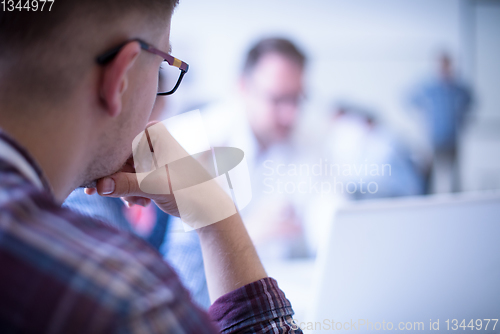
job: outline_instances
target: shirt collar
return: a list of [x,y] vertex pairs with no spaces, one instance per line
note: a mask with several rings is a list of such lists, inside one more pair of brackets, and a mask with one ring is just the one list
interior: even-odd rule
[[7,161],[19,170],[19,172],[23,175],[41,191],[45,190],[52,194],[51,189],[41,169],[35,161],[27,151],[13,139],[0,129],[0,159]]

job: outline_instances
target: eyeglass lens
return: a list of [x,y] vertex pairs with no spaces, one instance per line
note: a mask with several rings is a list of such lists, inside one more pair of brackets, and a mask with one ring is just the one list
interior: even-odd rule
[[158,89],[158,93],[162,93],[169,92],[174,88],[181,74],[181,72],[179,68],[169,65],[165,60],[161,65],[159,72]]

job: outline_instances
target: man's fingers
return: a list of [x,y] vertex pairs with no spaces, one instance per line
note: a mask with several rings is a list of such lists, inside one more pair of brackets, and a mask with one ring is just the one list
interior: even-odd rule
[[131,196],[127,197],[122,197],[121,200],[129,207],[130,207],[135,204],[138,205],[145,207],[149,205],[151,203],[151,199],[137,196]]
[[107,177],[106,177],[97,181],[97,189],[98,193],[102,196],[115,197],[121,197],[138,196],[143,197],[147,196],[139,187],[137,178],[135,173],[128,173],[120,172]]
[[146,128],[148,128],[155,124],[159,123],[161,121],[157,120],[151,120],[153,121],[149,121],[146,126]]
[[96,193],[96,188],[85,188],[84,191],[87,195],[92,195]]
[[129,208],[134,204],[140,205],[145,207],[150,204],[151,200],[155,201],[158,207],[165,212],[178,217],[179,215],[179,211],[173,194],[151,194],[143,192],[139,187],[137,177],[135,173],[128,173],[120,172],[99,180],[98,180],[96,189],[99,194],[105,197],[118,197],[122,199]]

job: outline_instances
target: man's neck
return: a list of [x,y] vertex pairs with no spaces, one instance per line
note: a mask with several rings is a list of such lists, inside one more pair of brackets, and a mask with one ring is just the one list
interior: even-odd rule
[[78,172],[82,167],[79,156],[84,148],[85,140],[78,140],[81,131],[74,125],[67,123],[80,124],[76,120],[72,122],[61,120],[55,122],[53,117],[48,117],[44,119],[37,117],[33,119],[21,118],[16,116],[12,117],[13,113],[10,112],[0,111],[0,125],[3,130],[28,152],[39,165],[50,186],[55,198],[57,202],[62,203],[64,200],[78,184],[78,180],[75,180],[74,175],[82,175]]

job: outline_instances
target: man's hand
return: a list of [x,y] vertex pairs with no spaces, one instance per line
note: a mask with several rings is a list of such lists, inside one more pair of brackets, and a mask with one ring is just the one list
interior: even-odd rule
[[[236,213],[215,223],[195,229],[199,236],[203,255],[209,293],[212,301],[233,290],[267,276],[239,214]],[[173,194],[154,194],[146,193],[140,189],[132,158],[129,160],[121,171],[97,181],[96,190],[87,190],[87,194],[96,191],[102,196],[111,197],[120,197],[129,203],[147,205],[152,200],[164,211],[172,215],[179,216],[179,211]],[[208,215],[223,211],[227,204],[234,205],[230,196],[218,186],[214,186],[204,193],[193,193],[193,198],[188,198],[189,203],[184,203],[183,220],[188,225],[193,222],[202,221]],[[166,166],[156,169],[168,168],[168,182],[174,192],[176,187],[188,186],[195,181],[204,182],[213,178],[199,162],[186,154],[179,154],[186,157],[179,161],[173,162],[171,168]],[[169,148],[176,150],[184,150],[180,145],[176,146],[170,145]],[[171,176],[175,179],[173,186]],[[217,202],[216,206],[209,204]]]
[[96,188],[88,188],[84,191],[89,195],[97,192],[104,197],[110,197],[121,198],[129,207],[134,204],[140,205],[145,207],[150,204],[152,199],[156,203],[159,208],[168,214],[179,217],[179,213],[175,199],[173,194],[153,194],[145,193],[140,189],[133,165],[133,159],[129,158],[120,172],[114,174],[98,180],[97,183]]
[[[179,213],[175,199],[172,194],[167,195],[161,194],[162,195],[146,193],[140,189],[137,177],[135,171],[133,158],[131,155],[120,171],[114,174],[98,180],[97,183],[96,188],[88,188],[84,190],[86,194],[91,195],[97,192],[102,196],[109,197],[121,198],[128,207],[130,207],[135,204],[145,207],[150,204],[152,199],[156,203],[159,208],[168,214],[179,217]],[[158,121],[152,121],[147,124],[146,129],[160,122]]]

